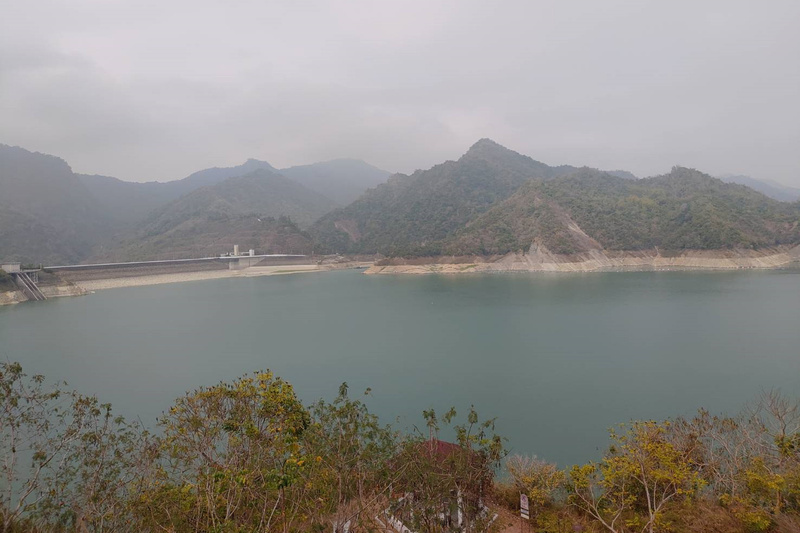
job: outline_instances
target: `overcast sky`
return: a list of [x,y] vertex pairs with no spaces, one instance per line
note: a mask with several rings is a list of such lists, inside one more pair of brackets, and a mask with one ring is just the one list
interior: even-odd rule
[[0,142],[57,155],[68,161],[76,172],[105,174],[136,181],[177,179],[203,167],[236,165],[251,156],[281,167],[340,157],[360,158],[387,170],[408,172],[458,157],[479,138],[486,137],[547,163],[628,169],[641,177],[666,172],[675,163],[715,174],[741,173],[800,187],[800,1],[531,2],[461,1],[353,1],[332,2],[257,0],[0,0]]

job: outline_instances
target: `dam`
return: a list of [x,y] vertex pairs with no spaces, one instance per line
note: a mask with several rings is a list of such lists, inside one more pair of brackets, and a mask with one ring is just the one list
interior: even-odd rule
[[102,281],[112,281],[125,285],[162,283],[177,277],[188,280],[244,275],[253,275],[261,271],[275,271],[282,266],[294,266],[298,269],[311,270],[326,259],[298,254],[257,254],[252,249],[241,255],[238,246],[234,246],[233,253],[224,253],[218,256],[208,257],[122,262],[43,266],[22,269],[19,263],[4,263],[3,267],[12,283],[0,288],[0,305],[18,303],[26,301],[42,301],[52,297],[81,295],[103,286]]

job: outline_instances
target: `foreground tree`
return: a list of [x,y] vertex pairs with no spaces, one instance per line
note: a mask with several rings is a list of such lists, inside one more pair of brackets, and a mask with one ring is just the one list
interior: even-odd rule
[[380,425],[377,415],[371,414],[364,402],[349,398],[347,384],[343,382],[335,399],[331,404],[321,400],[311,408],[312,423],[305,435],[305,441],[309,456],[314,458],[315,468],[307,472],[306,481],[313,497],[308,500],[313,503],[307,514],[312,517],[314,523],[329,523],[335,533],[372,523],[377,506],[385,504],[388,489],[393,477],[389,464],[397,450],[397,437],[389,427]]
[[554,464],[541,460],[536,457],[530,457],[519,455],[513,455],[506,460],[506,468],[517,491],[526,494],[534,510],[552,504],[556,498],[556,493],[562,490],[565,482],[565,473]]
[[580,466],[575,464],[570,471],[568,481],[569,503],[599,522],[604,528],[613,533],[619,533],[623,531],[625,513],[633,507],[635,500],[633,481],[630,477],[614,475],[609,465],[604,461],[600,463],[590,463]]
[[291,386],[267,371],[243,377],[235,381],[197,390],[179,399],[162,419],[164,463],[136,502],[136,510],[142,529],[173,531],[288,531],[292,525],[304,519],[300,514],[305,490],[295,485],[309,463],[301,443],[301,438],[309,423],[309,415],[297,398]]
[[42,375],[26,376],[18,363],[1,363],[0,368],[0,469],[3,480],[1,497],[3,530],[7,531],[24,517],[30,522],[35,522],[38,517],[35,512],[52,491],[69,480],[68,463],[83,435],[84,430],[96,414],[96,400],[63,390],[62,382],[48,388]]
[[667,504],[693,497],[705,483],[692,465],[692,461],[668,439],[669,422],[659,423],[648,421],[631,423],[622,433],[611,432],[612,446],[600,464],[591,464],[581,467],[573,467],[571,474],[571,502],[595,518],[608,530],[614,532],[622,531],[620,524],[624,521],[625,525],[638,526],[644,531],[653,533],[661,524]]

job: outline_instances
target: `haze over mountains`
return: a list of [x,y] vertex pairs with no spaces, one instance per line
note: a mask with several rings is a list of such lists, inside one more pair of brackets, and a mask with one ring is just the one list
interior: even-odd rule
[[[660,177],[640,179],[625,170],[604,171],[567,165],[550,166],[483,138],[458,159],[407,175],[386,173],[361,161],[342,159],[278,170],[266,162],[252,159],[236,167],[206,169],[174,182],[129,183],[111,177],[74,174],[63,159],[0,144],[0,258],[47,264],[214,256],[235,244],[264,253],[340,253],[411,257],[450,255],[498,255],[541,247],[562,255],[597,250],[680,250],[751,249],[800,242],[800,203],[781,202],[743,185],[724,182],[695,170],[677,167]],[[754,180],[751,185],[792,200],[791,191],[769,189],[770,185]]]
[[[61,158],[0,144],[0,255],[3,259],[49,264],[77,263],[92,260],[130,260],[159,258],[163,253],[170,257],[190,257],[199,252],[217,254],[236,244],[246,246],[241,231],[258,234],[272,218],[274,223],[260,237],[247,239],[251,246],[260,251],[282,251],[281,243],[293,242],[292,248],[305,250],[310,240],[302,235],[289,241],[279,239],[272,247],[270,234],[295,233],[340,204],[320,191],[336,190],[338,200],[354,197],[385,180],[389,173],[360,161],[338,160],[277,170],[267,162],[251,159],[239,166],[201,170],[185,178],[169,182],[133,183],[106,176],[75,174]],[[289,217],[289,221],[276,222],[280,217]]]
[[723,181],[729,183],[736,183],[745,185],[771,198],[781,201],[792,202],[800,200],[800,189],[765,180],[760,180],[744,175],[733,175],[729,174],[718,177]]

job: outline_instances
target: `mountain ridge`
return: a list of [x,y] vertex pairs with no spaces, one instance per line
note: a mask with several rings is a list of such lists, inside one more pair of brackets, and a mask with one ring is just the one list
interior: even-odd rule
[[[163,216],[161,208],[197,191],[217,186],[229,179],[243,176],[256,171],[280,172],[266,161],[250,159],[235,167],[215,167],[198,171],[184,178],[168,182],[128,182],[109,176],[74,173],[65,160],[59,157],[0,144],[0,251],[3,260],[33,263],[68,264],[106,256],[117,246],[128,247],[139,226],[145,221]],[[375,183],[384,180],[388,173],[358,160],[342,159],[289,168],[293,178],[284,177],[283,188],[274,189],[275,194],[289,194],[288,198],[277,198],[268,206],[257,181],[250,181],[251,191],[241,191],[244,182],[229,182],[226,186],[234,186],[240,193],[224,210],[230,219],[257,211],[264,218],[287,216],[305,226],[338,204],[298,182],[306,179],[328,188],[346,180],[349,169],[355,169],[355,178],[342,186],[352,195],[358,194]],[[209,213],[221,214],[210,207],[219,203],[209,202]],[[254,198],[260,199],[261,205],[251,205]],[[216,236],[222,231],[217,225],[213,228]],[[234,233],[242,225],[231,226]],[[297,187],[286,186],[288,182],[295,183]],[[199,196],[216,193],[206,191]],[[197,200],[197,195],[185,201]]]
[[728,183],[736,183],[747,186],[772,198],[780,201],[793,202],[800,200],[800,188],[791,187],[770,181],[757,179],[746,175],[740,175],[726,174],[718,177],[722,180]]
[[[0,144],[0,248],[5,260],[63,263],[122,256],[137,260],[136,252],[151,257],[180,249],[218,252],[232,239],[241,239],[274,250],[275,242],[329,253],[374,254],[400,258],[524,254],[532,249],[560,255],[652,250],[755,250],[800,242],[800,203],[779,202],[744,185],[724,182],[696,170],[678,167],[664,175],[641,179],[624,170],[605,171],[568,165],[550,166],[483,137],[458,158],[407,174],[389,174],[360,160],[340,159],[277,170],[265,161],[250,159],[238,166],[205,169],[173,182],[132,183],[105,176],[75,174],[64,159]],[[349,180],[342,194],[359,197],[342,207],[318,189]]]
[[501,254],[528,251],[531,246],[543,246],[553,253],[567,255],[595,250],[632,251],[659,248],[666,250],[710,250],[765,247],[786,244],[800,243],[800,206],[778,202],[744,186],[728,184],[693,169],[674,167],[669,174],[633,181],[592,169],[582,169],[573,174],[544,183],[529,182],[506,201],[495,206],[451,239],[445,247],[446,254]]
[[311,231],[324,250],[357,253],[380,253],[386,255],[421,255],[439,253],[429,245],[439,241],[499,200],[505,199],[526,181],[532,178],[548,179],[557,174],[558,170],[501,146],[490,139],[481,139],[456,161],[446,161],[427,170],[419,170],[410,175],[396,174],[385,183],[369,191],[347,207],[336,210],[324,216],[312,226]]

